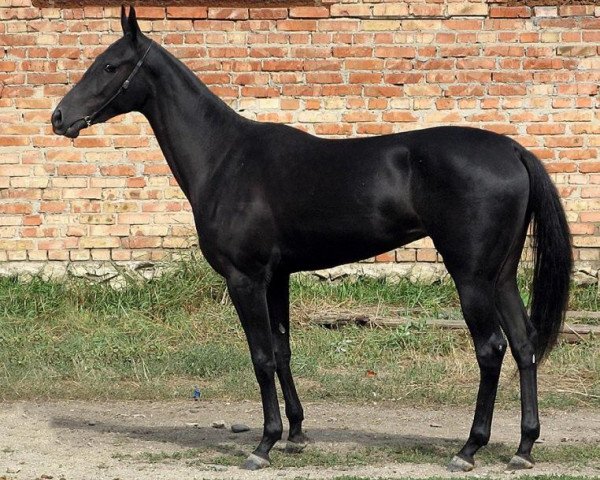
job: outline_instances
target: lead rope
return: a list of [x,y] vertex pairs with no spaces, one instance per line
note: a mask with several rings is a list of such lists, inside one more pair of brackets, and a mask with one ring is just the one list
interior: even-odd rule
[[152,39],[149,45],[142,57],[141,57],[130,74],[120,87],[117,92],[104,103],[100,108],[90,115],[84,117],[83,119],[86,123],[89,128],[97,116],[116,99],[119,95],[127,90],[132,80],[139,70],[143,64],[153,44]]

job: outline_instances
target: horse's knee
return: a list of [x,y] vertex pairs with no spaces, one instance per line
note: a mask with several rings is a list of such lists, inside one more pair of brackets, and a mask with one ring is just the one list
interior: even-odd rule
[[279,347],[275,347],[275,357],[277,369],[278,371],[284,369],[289,368],[291,360],[291,353],[289,349],[282,349]]
[[507,348],[507,342],[502,333],[496,332],[486,341],[476,346],[476,354],[478,363],[481,369],[485,371],[499,371]]
[[252,355],[252,361],[257,378],[260,383],[263,380],[269,380],[273,378],[277,367],[277,363],[273,355],[269,355],[262,352],[257,352]]

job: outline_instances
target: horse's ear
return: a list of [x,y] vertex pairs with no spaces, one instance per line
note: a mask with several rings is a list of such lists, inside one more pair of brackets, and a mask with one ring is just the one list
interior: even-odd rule
[[121,5],[121,24],[124,36],[128,34],[129,28],[128,21],[126,12],[125,5]]
[[130,8],[128,20],[129,33],[133,40],[136,40],[141,32],[137,21],[135,9],[132,5]]
[[129,16],[127,16],[124,4],[121,8],[121,23],[123,31],[124,36],[130,36],[133,40],[137,39],[140,32],[140,29],[137,21],[135,9],[133,6],[130,7]]

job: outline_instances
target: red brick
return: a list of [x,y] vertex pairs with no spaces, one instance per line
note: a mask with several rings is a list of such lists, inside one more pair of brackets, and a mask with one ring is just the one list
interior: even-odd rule
[[376,57],[387,58],[393,57],[402,58],[414,58],[416,55],[416,50],[414,47],[396,46],[381,46],[375,48],[375,53],[374,51]]
[[541,123],[538,124],[529,125],[525,128],[528,134],[537,135],[553,135],[564,134],[566,129],[565,124]]
[[322,135],[329,135],[340,136],[338,135],[346,136],[352,134],[353,129],[351,125],[345,124],[316,124],[315,127],[315,133]]
[[386,124],[377,123],[373,124],[366,123],[358,124],[356,130],[359,135],[383,135],[390,134],[394,131],[392,125]]
[[557,136],[547,137],[545,142],[546,146],[550,148],[561,147],[581,147],[583,144],[583,137],[573,137]]
[[329,17],[329,9],[326,7],[293,7],[289,9],[290,18],[325,18]]
[[400,87],[392,86],[368,86],[364,88],[365,95],[370,96],[394,97],[398,97],[402,95],[402,90]]
[[203,19],[208,17],[208,7],[173,7],[167,7],[166,11],[167,13],[167,18],[180,18]]
[[74,164],[76,165],[59,165],[57,168],[57,173],[60,175],[72,175],[76,176],[81,175],[90,175],[96,172],[96,165]]
[[349,83],[372,84],[377,84],[382,82],[383,76],[381,73],[372,73],[364,72],[356,73],[349,73]]
[[387,122],[415,122],[419,119],[411,112],[401,111],[392,111],[388,112],[383,112],[383,120]]
[[599,173],[600,171],[600,162],[580,162],[578,170],[582,173]]
[[529,18],[531,15],[531,7],[521,6],[508,7],[506,6],[491,6],[489,12],[490,18]]
[[141,19],[161,19],[165,18],[165,8],[159,7],[148,7],[136,7],[136,13],[137,17]]
[[372,55],[373,49],[369,47],[361,46],[334,46],[332,52],[335,57],[347,58],[348,57],[368,57]]
[[250,19],[283,19],[287,17],[287,9],[283,8],[251,8],[249,11]]
[[239,20],[245,20],[249,18],[249,13],[248,9],[244,8],[209,8],[208,13],[208,18],[213,19]]
[[395,251],[391,251],[383,254],[377,255],[375,258],[375,262],[395,262],[396,258]]
[[371,9],[369,5],[351,4],[332,4],[330,11],[332,16],[355,17],[371,17]]
[[277,22],[277,28],[282,31],[317,31],[317,22],[313,20],[281,20]]
[[302,62],[298,60],[268,60],[262,62],[262,69],[265,71],[287,71],[302,70]]
[[17,214],[28,215],[32,213],[32,207],[30,203],[25,204],[21,203],[8,203],[4,202],[0,204],[0,214]]
[[545,163],[546,170],[550,173],[572,173],[577,171],[577,165],[573,162],[554,162],[550,163]]
[[347,70],[375,70],[375,71],[383,69],[383,60],[377,59],[358,59],[350,58],[345,60],[344,65]]
[[100,167],[100,171],[102,175],[109,176],[131,176],[135,175],[135,167],[126,165],[115,165],[111,166],[106,166]]
[[558,11],[559,17],[576,16],[581,16],[594,15],[594,5],[560,5]]
[[376,121],[377,117],[376,113],[364,111],[351,111],[343,114],[343,121],[351,123],[360,122],[371,122]]
[[28,137],[22,136],[24,137],[18,136],[0,136],[0,147],[21,146],[27,146],[30,142]]
[[525,85],[495,84],[489,86],[488,91],[490,95],[509,96],[513,95],[518,96],[526,95],[527,89]]
[[337,71],[341,70],[342,61],[337,59],[330,60],[306,60],[303,65],[303,71],[315,71],[317,70],[322,71]]
[[54,48],[50,48],[48,52],[51,59],[52,58],[64,58],[77,59],[81,57],[81,52],[79,48],[64,48],[56,47]]

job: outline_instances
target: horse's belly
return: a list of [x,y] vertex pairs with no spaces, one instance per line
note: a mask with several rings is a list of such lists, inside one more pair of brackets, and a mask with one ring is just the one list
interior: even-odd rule
[[366,259],[394,249],[426,236],[425,232],[417,217],[397,218],[393,223],[388,219],[365,219],[357,218],[332,220],[326,225],[299,225],[295,232],[288,236],[282,246],[282,261],[293,271],[322,269]]

